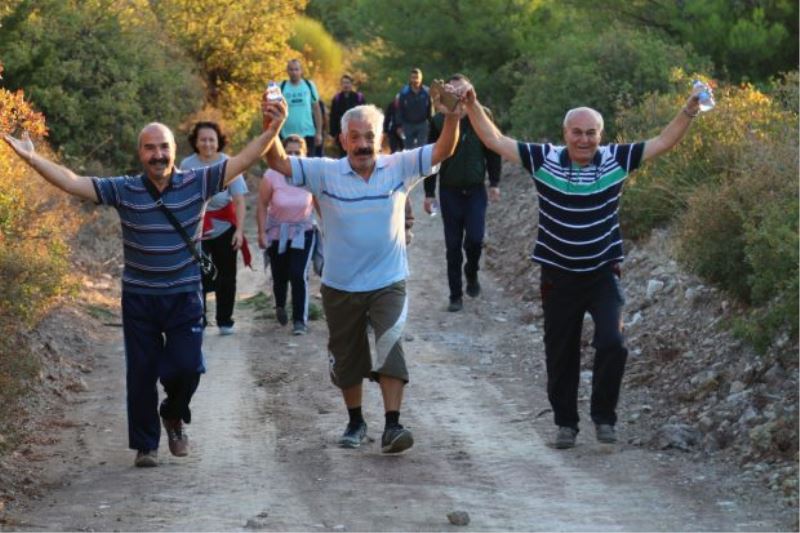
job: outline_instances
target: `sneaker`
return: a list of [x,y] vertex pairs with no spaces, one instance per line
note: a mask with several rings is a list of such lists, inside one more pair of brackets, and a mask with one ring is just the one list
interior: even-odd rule
[[463,309],[463,302],[461,297],[452,298],[451,296],[450,302],[447,308],[448,312],[457,312]]
[[385,429],[382,436],[381,445],[382,445],[381,450],[384,453],[399,453],[412,447],[414,442],[413,437],[410,431],[406,429],[401,425],[399,425]]
[[576,438],[578,431],[576,428],[561,426],[558,430],[555,442],[555,448],[560,449],[566,449],[574,447],[576,443]]
[[235,326],[232,325],[228,326],[219,326],[219,334],[223,336],[231,335],[234,334],[234,327]]
[[473,298],[478,297],[481,292],[481,286],[478,280],[478,274],[476,273],[473,275],[466,275],[466,286],[465,291],[467,295]]
[[355,425],[348,424],[343,434],[337,443],[343,448],[347,448],[351,449],[360,447],[361,443],[367,439],[367,423],[363,421]]
[[613,443],[617,442],[617,438],[615,428],[613,425],[607,424],[595,424],[596,433],[596,437],[597,441],[604,443]]
[[305,324],[301,321],[295,321],[293,325],[292,334],[296,336],[303,335],[307,334],[307,328]]
[[189,441],[188,436],[183,429],[183,424],[180,419],[170,420],[162,418],[162,423],[167,434],[169,449],[172,455],[180,457],[187,456],[188,452]]
[[141,450],[137,452],[134,463],[135,467],[145,468],[150,467],[157,467],[158,463],[157,450]]
[[288,315],[285,308],[283,307],[277,307],[276,310],[276,318],[280,325],[286,325],[288,322]]

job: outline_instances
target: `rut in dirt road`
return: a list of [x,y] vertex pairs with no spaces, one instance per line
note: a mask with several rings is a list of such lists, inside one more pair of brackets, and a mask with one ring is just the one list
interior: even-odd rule
[[[190,456],[184,459],[169,457],[163,438],[158,469],[135,469],[126,442],[123,360],[120,337],[98,350],[99,363],[90,377],[87,397],[68,416],[81,430],[64,433],[61,445],[79,450],[60,481],[44,497],[14,512],[14,530],[155,530],[159,531],[266,530],[352,531],[457,530],[446,518],[451,511],[465,510],[472,520],[465,530],[590,530],[617,531],[776,530],[785,528],[761,501],[739,501],[719,491],[710,472],[698,476],[698,465],[687,464],[679,453],[659,453],[624,443],[611,446],[598,444],[589,430],[579,434],[577,448],[561,452],[552,448],[553,428],[544,391],[541,325],[524,321],[531,311],[494,284],[489,273],[482,271],[483,296],[467,300],[461,313],[446,313],[447,293],[441,222],[435,218],[418,219],[410,255],[412,273],[408,283],[410,310],[404,345],[411,375],[401,421],[414,432],[416,445],[402,456],[381,455],[377,441],[356,450],[339,449],[335,443],[347,421],[340,394],[329,381],[325,321],[311,322],[308,336],[295,337],[258,309],[240,305],[236,310],[237,334],[222,337],[209,327],[204,346],[208,367],[194,400]],[[365,386],[364,411],[371,437],[378,439],[384,423],[378,386]],[[239,300],[267,290],[264,272],[239,270]],[[415,207],[421,203],[415,190]]]

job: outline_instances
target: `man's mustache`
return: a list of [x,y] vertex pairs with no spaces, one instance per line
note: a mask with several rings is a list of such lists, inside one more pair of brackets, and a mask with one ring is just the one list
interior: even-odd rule
[[169,160],[166,158],[151,158],[148,162],[149,165],[154,165],[161,164],[166,166],[168,164]]
[[354,156],[370,156],[374,155],[374,149],[370,147],[363,147],[365,148],[360,148],[356,149],[353,153]]

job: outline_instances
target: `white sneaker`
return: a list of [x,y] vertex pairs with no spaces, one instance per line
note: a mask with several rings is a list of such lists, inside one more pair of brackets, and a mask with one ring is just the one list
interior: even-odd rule
[[220,326],[219,329],[219,334],[223,336],[230,335],[234,334],[234,326],[232,325],[230,326]]

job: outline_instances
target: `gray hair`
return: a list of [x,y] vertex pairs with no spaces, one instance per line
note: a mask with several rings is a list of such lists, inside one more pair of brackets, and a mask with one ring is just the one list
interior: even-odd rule
[[355,106],[343,114],[341,121],[341,131],[346,135],[349,130],[349,122],[354,119],[368,122],[371,126],[373,131],[377,134],[382,132],[384,117],[382,111],[372,104]]
[[602,115],[596,110],[592,108],[588,107],[578,107],[569,110],[566,114],[563,121],[563,127],[566,128],[569,121],[572,117],[579,113],[583,112],[587,112],[593,116],[599,125],[599,129],[601,132],[604,128],[604,121]]

